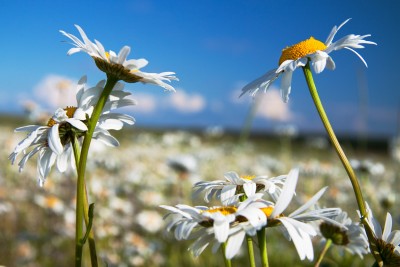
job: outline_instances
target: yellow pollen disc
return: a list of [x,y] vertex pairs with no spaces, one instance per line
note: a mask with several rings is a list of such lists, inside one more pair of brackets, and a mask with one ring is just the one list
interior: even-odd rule
[[308,38],[310,39],[305,40],[294,45],[286,48],[282,50],[282,54],[279,60],[279,65],[280,65],[286,60],[296,60],[305,56],[309,54],[315,53],[317,51],[322,51],[326,49],[326,45],[322,42],[313,38],[313,37]]
[[272,213],[274,209],[275,208],[271,206],[267,206],[269,207],[261,208],[261,210],[267,217],[271,217],[270,216]]
[[67,106],[64,110],[66,111],[66,115],[70,118],[72,118],[74,114],[77,109],[77,107],[70,106],[70,107]]
[[[66,116],[67,114],[68,118],[72,118],[74,114],[77,109],[77,107],[73,107],[72,106],[64,108],[65,112],[66,110]],[[47,126],[50,127],[51,127],[58,123],[52,118],[50,118],[47,123]]]
[[109,56],[109,52],[105,52],[106,58],[109,59],[110,55]]
[[213,208],[208,210],[202,211],[205,212],[214,213],[219,212],[224,215],[227,215],[235,213],[237,210],[237,208],[235,207],[220,207],[218,208]]
[[56,124],[58,123],[52,118],[50,118],[47,123],[48,128],[49,127],[52,127]]
[[250,180],[251,180],[255,178],[257,176],[255,175],[245,175],[240,177],[243,179]]
[[47,207],[52,208],[54,207],[60,202],[59,199],[53,196],[48,196],[50,197],[47,197],[45,202],[46,202]]

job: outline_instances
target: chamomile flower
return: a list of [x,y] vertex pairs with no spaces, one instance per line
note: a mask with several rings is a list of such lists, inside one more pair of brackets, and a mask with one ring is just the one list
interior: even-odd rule
[[342,249],[346,250],[352,254],[357,254],[361,258],[363,258],[363,254],[368,254],[368,240],[364,228],[359,223],[355,223],[348,217],[346,212],[342,211],[336,216],[332,218],[337,224],[333,224],[328,221],[323,221],[318,225],[318,229],[320,234],[325,240],[330,239],[335,246]]
[[379,253],[385,267],[386,266],[400,266],[400,231],[396,230],[392,231],[392,217],[390,213],[387,213],[384,227],[383,232],[381,227],[378,221],[374,217],[372,212],[367,203],[367,221],[374,234],[376,248]]
[[301,260],[308,259],[312,261],[314,256],[311,238],[317,235],[316,230],[309,224],[306,222],[318,220],[325,220],[332,221],[330,218],[337,215],[341,209],[333,208],[316,209],[310,210],[309,209],[315,206],[316,203],[328,187],[323,188],[308,201],[286,217],[283,213],[290,203],[295,193],[295,189],[298,178],[298,169],[293,169],[287,176],[285,184],[279,197],[275,204],[262,209],[267,217],[268,222],[267,227],[272,227],[280,225],[283,225],[283,230],[291,240],[292,239]]
[[194,185],[194,197],[203,192],[205,194],[204,198],[206,202],[210,201],[212,196],[216,195],[218,199],[220,199],[223,204],[229,202],[231,198],[238,194],[244,193],[248,197],[252,196],[258,191],[266,192],[275,200],[280,193],[282,188],[278,187],[283,185],[287,175],[276,176],[278,177],[258,176],[240,176],[235,172],[231,171],[224,174],[226,181],[219,180],[207,182],[205,181],[199,182]]
[[175,72],[150,73],[142,72],[140,69],[146,66],[149,62],[145,59],[131,59],[127,60],[127,57],[130,52],[130,46],[125,46],[120,50],[118,54],[111,50],[107,52],[101,43],[95,39],[94,43],[90,41],[81,27],[77,25],[75,25],[81,35],[82,41],[80,39],[73,35],[64,31],[59,31],[64,35],[70,39],[75,47],[71,48],[68,52],[69,55],[79,52],[84,52],[93,58],[98,68],[109,76],[130,83],[141,82],[154,84],[160,86],[169,91],[176,91],[171,85],[165,83],[174,80],[179,80],[174,76]]
[[351,51],[357,55],[366,66],[367,66],[366,62],[359,53],[353,49],[364,48],[363,44],[372,44],[376,45],[376,43],[365,40],[364,39],[370,36],[369,34],[365,35],[358,35],[350,34],[334,42],[333,41],[334,37],[341,27],[347,23],[350,19],[346,19],[339,27],[334,26],[328,37],[324,43],[312,37],[287,48],[283,49],[282,54],[279,60],[279,64],[278,68],[272,69],[262,76],[245,86],[242,90],[242,95],[248,92],[253,96],[261,89],[266,91],[279,76],[282,76],[281,87],[281,94],[284,102],[288,101],[291,89],[292,73],[299,67],[304,67],[309,62],[316,73],[320,73],[326,68],[333,70],[335,69],[335,64],[329,53],[337,50],[346,49]]
[[[160,207],[172,212],[166,216],[173,214],[175,215],[167,226],[168,231],[175,227],[175,236],[177,240],[187,239],[195,228],[212,228],[212,232],[219,243],[223,243],[227,240],[230,228],[232,223],[242,221],[248,221],[254,229],[258,230],[259,229],[266,224],[266,217],[261,208],[267,206],[265,201],[260,200],[261,194],[257,194],[239,204],[238,203],[224,206],[213,206],[215,207],[197,206],[193,207],[186,205],[179,204],[174,207],[162,205]],[[255,200],[259,198],[260,201]]]
[[[19,171],[22,171],[27,161],[38,152],[37,167],[39,185],[43,186],[45,180],[55,162],[57,162],[57,167],[60,172],[64,172],[67,168],[69,160],[73,164],[71,157],[72,153],[71,146],[71,131],[80,134],[87,130],[86,126],[82,121],[78,120],[73,117],[76,108],[72,107],[68,107],[64,109],[57,109],[54,115],[49,120],[46,126],[32,125],[17,128],[14,132],[28,132],[27,137],[18,144],[10,155],[9,158],[13,165],[19,154],[23,153],[24,155],[19,164]],[[26,151],[30,147],[34,148],[26,154]]]
[[[36,154],[38,153],[37,164],[37,169],[39,185],[42,186],[52,167],[56,162],[57,168],[60,172],[66,171],[68,166],[75,167],[73,157],[71,142],[75,135],[79,140],[88,129],[86,123],[93,110],[93,106],[97,101],[98,97],[104,86],[104,81],[89,89],[85,89],[86,78],[84,75],[78,83],[77,96],[77,107],[72,106],[57,109],[54,114],[48,121],[46,125],[31,125],[18,128],[14,131],[28,133],[27,137],[19,143],[9,157],[13,165],[20,153],[24,154],[19,163],[19,171],[22,171],[27,161]],[[111,129],[118,130],[122,128],[123,123],[134,124],[134,119],[128,115],[115,113],[110,113],[110,111],[116,108],[134,104],[134,100],[130,99],[124,99],[131,94],[122,91],[123,84],[117,83],[107,102],[94,131],[93,138],[112,146],[116,146],[120,143],[107,131]],[[32,150],[27,153],[26,150],[32,146]]]

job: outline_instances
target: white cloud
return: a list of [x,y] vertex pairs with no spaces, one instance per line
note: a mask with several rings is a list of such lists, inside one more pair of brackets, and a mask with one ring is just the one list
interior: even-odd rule
[[181,90],[175,93],[171,94],[168,100],[170,107],[175,109],[181,112],[185,112],[192,113],[198,112],[204,109],[205,105],[205,100],[201,95],[197,94],[191,94],[193,95],[188,94]]
[[157,112],[161,110],[175,110],[184,113],[194,113],[202,111],[205,108],[206,104],[204,97],[199,94],[189,94],[185,92],[181,89],[179,89],[174,93],[168,93],[161,95],[155,95],[147,93],[138,93],[133,95],[133,98],[138,102],[136,106],[129,108],[134,112],[146,113],[149,114]]
[[259,91],[254,98],[246,94],[239,98],[242,91],[240,90],[246,85],[239,81],[235,87],[236,89],[232,91],[230,99],[231,102],[238,105],[241,105],[250,101],[257,101],[257,109],[256,116],[264,118],[283,122],[287,122],[293,119],[294,115],[290,109],[290,103],[284,103],[281,98],[280,90],[273,87],[269,88],[265,94],[264,91]]
[[71,79],[63,76],[55,75],[48,75],[41,80],[33,89],[34,95],[40,103],[40,104],[44,106],[52,109],[56,108],[76,105],[76,93],[77,81]]
[[258,105],[257,112],[257,116],[273,120],[285,122],[289,121],[293,118],[293,114],[290,108],[289,103],[285,103],[282,101],[280,91],[272,88],[271,88],[265,93],[259,93],[257,96]]
[[135,112],[144,113],[152,113],[156,110],[157,106],[157,100],[153,95],[144,93],[137,93],[139,94],[134,94],[133,98],[136,100],[137,100],[137,104],[134,106],[130,107],[131,110]]

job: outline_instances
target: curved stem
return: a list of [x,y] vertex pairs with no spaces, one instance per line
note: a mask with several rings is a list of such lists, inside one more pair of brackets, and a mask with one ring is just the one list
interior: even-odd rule
[[249,259],[250,263],[250,267],[256,267],[255,259],[254,254],[253,241],[251,237],[252,236],[246,236],[248,248]]
[[[91,266],[97,267],[98,265],[96,247],[94,237],[93,229],[91,227],[89,234],[89,248],[91,260]],[[80,155],[80,148],[79,143],[75,135],[72,140],[73,149],[76,167],[77,171],[79,167]],[[88,198],[86,189],[86,185],[85,184],[84,205],[84,218],[86,227],[88,227],[89,223],[89,209]]]
[[361,216],[361,221],[363,224],[367,234],[369,241],[371,250],[373,255],[378,263],[382,265],[382,260],[380,256],[378,251],[373,249],[376,248],[374,234],[370,226],[366,220],[367,212],[364,199],[362,193],[358,180],[349,162],[338,141],[320,100],[313,78],[309,63],[307,63],[303,70],[307,83],[309,90],[322,122],[337,153],[350,179],[357,202]]
[[262,267],[267,267],[269,266],[268,259],[267,249],[266,240],[266,229],[264,226],[262,229],[257,232],[258,239],[259,245],[260,254],[262,265]]
[[326,243],[317,261],[315,265],[315,267],[319,267],[321,262],[322,262],[323,259],[326,254],[326,253],[330,247],[332,243],[332,240],[331,239],[327,239]]
[[114,86],[118,80],[112,77],[108,77],[106,84],[94,109],[91,117],[88,124],[88,129],[85,135],[82,147],[79,161],[78,176],[77,188],[76,205],[76,237],[75,239],[76,245],[75,266],[81,266],[82,256],[82,249],[83,245],[80,241],[83,236],[83,224],[85,200],[85,177],[86,163],[88,155],[90,145],[95,128],[102,111],[107,100]]
[[226,252],[225,254],[226,246],[226,242],[224,242],[223,244],[222,242],[221,249],[222,252],[225,265],[225,267],[229,267],[233,266],[231,264],[231,260],[226,258]]

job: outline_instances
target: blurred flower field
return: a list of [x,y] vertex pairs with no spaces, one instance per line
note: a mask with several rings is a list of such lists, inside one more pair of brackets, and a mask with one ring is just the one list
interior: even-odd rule
[[[87,171],[87,180],[91,204],[95,203],[94,230],[101,266],[224,266],[220,254],[212,254],[209,248],[196,259],[187,251],[190,241],[177,242],[172,233],[166,232],[163,217],[166,213],[159,205],[174,205],[180,203],[200,205],[204,203],[202,197],[195,200],[191,197],[191,187],[197,181],[222,179],[225,172],[234,171],[243,175],[280,175],[295,167],[300,169],[296,198],[302,203],[327,184],[330,188],[320,201],[320,206],[339,207],[346,211],[353,220],[357,220],[357,207],[351,185],[335,153],[328,142],[322,138],[299,139],[284,135],[258,136],[240,144],[238,136],[221,132],[149,131],[131,128],[115,134],[121,144],[119,148],[106,150],[102,145],[94,143],[91,148]],[[72,172],[65,175],[52,170],[43,188],[38,187],[35,160],[28,161],[22,173],[18,173],[18,167],[10,164],[7,157],[24,134],[13,134],[13,128],[26,124],[14,122],[2,124],[0,139],[1,152],[0,187],[0,266],[74,266],[74,259],[76,175]],[[345,151],[352,160],[352,165],[359,175],[366,199],[373,208],[377,218],[383,219],[387,212],[398,213],[396,209],[399,205],[399,163],[386,147],[368,150],[368,146],[343,142]],[[272,233],[267,236],[270,266],[314,266],[313,263],[299,260],[292,243]],[[351,254],[342,254],[333,247],[324,260],[324,266],[371,266],[373,262],[372,255],[367,255],[364,261]],[[244,251],[232,261],[234,266],[246,266],[248,261]],[[315,239],[315,255],[319,254],[322,248]],[[400,217],[394,217],[394,228],[399,229]],[[89,265],[89,258],[84,258],[84,265]]]

